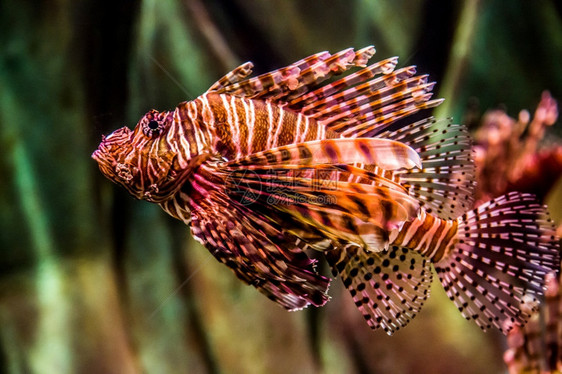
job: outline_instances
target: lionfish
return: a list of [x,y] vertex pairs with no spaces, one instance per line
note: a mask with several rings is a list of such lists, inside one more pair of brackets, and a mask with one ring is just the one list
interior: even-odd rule
[[[542,293],[545,274],[559,267],[558,243],[545,207],[532,195],[513,192],[472,209],[475,172],[471,156],[471,140],[465,127],[431,117],[408,124],[403,118],[443,102],[431,99],[433,85],[426,75],[416,75],[415,66],[396,69],[397,57],[366,65],[376,50],[372,46],[359,50],[347,49],[334,54],[320,52],[280,69],[251,78],[253,65],[249,62],[239,66],[212,85],[207,92],[193,100],[181,103],[172,111],[148,111],[133,130],[124,127],[103,138],[93,156],[104,176],[128,190],[134,197],[156,203],[170,215],[188,224],[194,237],[242,280],[290,311],[327,303],[330,279],[318,273],[310,250],[323,252],[335,276],[339,275],[371,329],[382,327],[389,335],[410,322],[429,295],[433,265],[448,295],[467,319],[473,319],[484,330],[493,326],[505,332],[526,321]],[[356,66],[356,71],[336,78]]]
[[535,374],[562,373],[562,290],[559,277],[554,273],[548,273],[545,279],[546,288],[545,295],[545,301],[538,312],[534,312],[527,324],[522,327],[516,327],[507,334],[507,349],[504,354],[504,360],[507,365],[509,374]]

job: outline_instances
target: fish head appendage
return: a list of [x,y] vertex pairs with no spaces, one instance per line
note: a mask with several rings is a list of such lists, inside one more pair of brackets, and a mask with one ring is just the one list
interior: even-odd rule
[[[163,202],[173,196],[181,186],[188,171],[180,166],[177,149],[172,132],[174,128],[174,112],[151,110],[142,117],[133,130],[126,127],[120,128],[107,136],[103,137],[98,149],[92,154],[92,158],[97,161],[99,167],[104,176],[127,189],[130,194],[137,198],[157,203]],[[188,161],[181,164],[188,165]]]

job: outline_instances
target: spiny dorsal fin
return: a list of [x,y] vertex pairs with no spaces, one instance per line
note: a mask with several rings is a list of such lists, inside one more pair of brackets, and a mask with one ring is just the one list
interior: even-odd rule
[[[411,66],[394,71],[397,60],[393,58],[379,62],[297,98],[289,102],[288,108],[315,119],[325,126],[327,130],[336,132],[345,137],[370,137],[377,132],[381,132],[398,120],[420,110],[434,107],[440,104],[443,100],[430,100],[434,83],[427,83],[427,75],[415,76],[416,71],[415,67]],[[380,72],[384,75],[377,76]]]
[[210,87],[206,92],[221,91],[227,87],[240,82],[250,76],[252,72],[253,66],[253,62],[246,62],[231,71],[221,78]]
[[[285,67],[245,80],[236,80],[227,85],[229,79],[223,79],[212,86],[210,90],[219,93],[225,93],[241,97],[256,98],[278,103],[286,102],[290,98],[297,97],[304,94],[323,81],[335,74],[340,74],[354,66],[364,66],[375,52],[374,47],[370,46],[357,51],[350,48],[333,54],[326,52],[321,52],[310,56]],[[237,75],[235,68],[232,75]]]
[[345,89],[367,81],[373,80],[374,77],[380,74],[388,74],[392,73],[398,62],[398,57],[393,57],[378,62],[329,84],[291,100],[288,105],[292,109],[306,114],[310,114],[314,113],[314,108],[318,106],[313,103],[331,101],[337,93],[340,98],[340,102],[343,102],[345,98],[340,92],[344,91]]
[[382,327],[390,335],[408,324],[420,310],[429,293],[432,280],[431,263],[417,253],[404,248],[393,247],[386,251],[373,253],[369,252],[358,246],[349,245],[344,248],[339,248],[326,252],[326,257],[331,267],[334,276],[339,274],[345,286],[351,294],[355,303],[370,327],[374,329]]
[[340,133],[345,137],[354,137],[367,136],[375,130],[381,131],[389,125],[405,115],[411,110],[416,111],[427,107],[434,83],[427,83],[427,76],[410,77],[416,72],[412,66],[379,77],[332,95],[322,100],[316,101],[302,108],[302,113],[320,122],[329,130]]

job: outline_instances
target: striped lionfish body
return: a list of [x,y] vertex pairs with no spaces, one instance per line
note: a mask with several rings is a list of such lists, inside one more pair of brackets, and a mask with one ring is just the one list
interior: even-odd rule
[[[149,111],[132,131],[125,127],[105,137],[93,156],[105,176],[126,188],[133,196],[159,204],[166,212],[190,225],[192,233],[219,260],[231,268],[237,276],[289,310],[326,304],[329,279],[316,272],[315,261],[308,257],[307,250],[323,251],[335,276],[339,274],[370,326],[392,333],[414,317],[429,294],[433,264],[446,291],[467,319],[474,319],[483,329],[493,326],[505,332],[524,323],[542,291],[544,274],[558,268],[558,244],[546,211],[532,195],[516,193],[505,195],[472,210],[474,174],[468,132],[461,126],[431,117],[405,126],[400,120],[418,111],[438,105],[442,100],[431,100],[432,83],[427,83],[427,76],[416,76],[414,67],[396,69],[396,57],[366,66],[375,51],[371,46],[358,51],[348,49],[334,54],[318,53],[278,70],[251,78],[251,63],[243,64],[215,83],[207,92],[193,101],[181,103],[172,112]],[[326,79],[358,66],[358,71],[325,84]]]

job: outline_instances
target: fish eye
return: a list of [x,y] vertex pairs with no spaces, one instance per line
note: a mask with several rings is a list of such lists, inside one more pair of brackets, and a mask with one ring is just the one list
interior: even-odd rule
[[142,127],[145,135],[151,137],[159,135],[163,127],[163,125],[158,121],[154,119],[144,123]]

